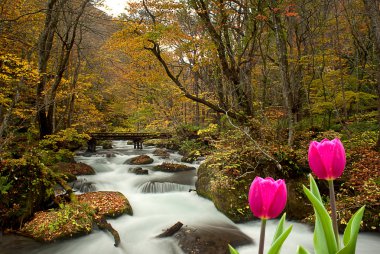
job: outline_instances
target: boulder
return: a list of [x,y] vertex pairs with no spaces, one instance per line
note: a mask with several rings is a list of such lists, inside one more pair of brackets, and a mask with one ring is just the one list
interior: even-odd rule
[[66,175],[75,175],[73,176],[82,175],[94,175],[95,173],[94,169],[90,166],[81,162],[77,163],[60,162],[56,164],[51,167],[55,172],[62,173]]
[[91,207],[97,210],[97,215],[103,215],[111,217],[115,217],[119,216],[123,214],[127,214],[132,215],[133,213],[132,208],[127,198],[123,194],[119,192],[105,191],[100,191],[96,192],[91,192],[80,195],[78,195],[78,202],[87,204]]
[[135,167],[137,168],[130,168],[128,171],[128,172],[133,173],[137,175],[145,175],[149,174],[148,170],[146,169],[144,169],[140,167]]
[[158,156],[161,158],[169,158],[170,155],[169,152],[164,149],[157,148],[159,149],[156,149],[153,151],[153,155]]
[[192,151],[183,155],[182,159],[181,157],[181,162],[184,162],[191,163],[197,160],[200,156],[200,152],[196,150],[194,151]]
[[223,224],[221,225],[213,225],[191,226],[184,226],[177,232],[172,236],[177,240],[180,247],[184,253],[199,254],[230,254],[228,244],[233,245],[231,246],[236,247],[253,243],[253,240],[242,232],[236,227],[232,225],[228,224]]
[[93,215],[96,211],[92,208],[82,204],[67,204],[63,207],[55,210],[42,211],[35,213],[33,218],[20,229],[21,234],[28,236],[38,241],[47,242],[52,242],[59,239],[64,239],[87,234],[91,232],[93,228]]
[[301,220],[313,213],[313,209],[302,191],[302,185],[308,185],[307,177],[302,175],[289,175],[289,171],[285,171],[285,167],[280,171],[273,162],[269,161],[261,160],[259,166],[254,170],[241,174],[239,170],[231,167],[227,167],[228,163],[226,160],[221,163],[219,158],[209,156],[199,167],[197,171],[198,178],[196,184],[196,190],[199,195],[209,199],[214,203],[215,207],[234,222],[242,222],[252,220],[253,216],[248,205],[247,194],[251,183],[256,176],[270,176],[276,179],[285,179],[288,191],[288,201],[285,210],[287,214],[287,219]]
[[[18,233],[32,238],[39,241],[46,242],[52,242],[61,239],[71,238],[82,235],[89,234],[93,229],[94,222],[99,224],[97,220],[103,220],[103,224],[105,224],[104,216],[111,217],[116,217],[125,214],[132,215],[133,211],[126,197],[121,192],[101,191],[99,192],[92,192],[80,195],[77,196],[79,202],[66,204],[57,209],[53,209],[46,211],[42,211],[35,213],[33,218],[22,227]],[[108,226],[112,229],[112,226]]]
[[184,171],[195,170],[195,167],[191,167],[183,164],[169,163],[165,162],[160,165],[155,166],[154,165],[153,170],[165,172],[180,172]]
[[140,155],[129,159],[124,162],[124,164],[141,165],[149,164],[153,163],[154,160],[152,158],[147,155]]

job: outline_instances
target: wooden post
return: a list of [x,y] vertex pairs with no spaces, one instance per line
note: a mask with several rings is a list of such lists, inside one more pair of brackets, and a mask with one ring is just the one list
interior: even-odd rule
[[143,141],[141,139],[139,142],[139,149],[143,149]]
[[137,140],[133,140],[134,148],[135,149],[139,148],[138,147],[138,141]]
[[86,151],[91,152],[96,152],[96,139],[92,137],[88,142],[88,150]]

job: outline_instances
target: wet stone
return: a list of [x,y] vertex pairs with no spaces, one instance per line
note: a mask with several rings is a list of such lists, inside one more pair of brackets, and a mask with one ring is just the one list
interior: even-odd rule
[[135,167],[137,168],[131,168],[127,171],[130,173],[133,173],[137,175],[148,175],[149,173],[150,172],[146,169],[144,169],[140,167]]
[[124,162],[124,164],[138,165],[142,165],[149,164],[153,163],[154,160],[150,157],[147,155],[140,155],[129,159]]
[[176,233],[173,235],[177,240],[180,247],[184,253],[189,254],[229,254],[228,244],[233,245],[231,246],[236,247],[253,243],[253,240],[242,232],[236,227],[232,225],[220,225],[184,226]]

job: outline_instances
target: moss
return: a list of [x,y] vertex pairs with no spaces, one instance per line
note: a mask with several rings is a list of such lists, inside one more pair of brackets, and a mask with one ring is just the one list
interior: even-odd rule
[[94,192],[83,194],[78,196],[78,202],[75,203],[61,204],[59,208],[46,211],[42,211],[35,213],[34,217],[21,228],[21,233],[43,242],[50,242],[62,239],[74,237],[87,234],[93,230],[93,226],[95,219],[101,216],[116,217],[125,214],[133,214],[132,208],[124,195],[119,192],[111,192],[104,191],[100,192]]
[[216,208],[223,213],[233,221],[236,222],[240,222],[252,219],[253,217],[248,205],[248,199],[247,195],[250,182],[249,181],[248,176],[237,180],[229,176],[223,171],[221,167],[217,168],[211,159],[201,164],[198,170],[198,179],[196,183],[196,188],[198,194],[213,201]]
[[39,241],[50,242],[60,239],[70,238],[70,237],[87,234],[91,232],[93,228],[93,217],[95,210],[87,205],[81,204],[67,204],[61,206],[59,209],[37,212],[34,216],[32,220],[25,224],[21,231],[23,233]]
[[81,163],[74,163],[60,162],[50,167],[56,172],[69,176],[70,179],[72,174],[73,175],[94,175],[95,173],[94,169],[90,166],[86,164],[79,162]]
[[[223,213],[234,222],[242,222],[252,219],[253,217],[248,204],[248,193],[250,184],[256,176],[266,177],[270,176],[276,179],[285,179],[287,183],[289,199],[293,199],[287,205],[286,210],[288,218],[301,220],[313,211],[302,192],[302,179],[308,179],[299,170],[291,169],[290,165],[279,169],[274,162],[270,161],[255,153],[255,151],[241,150],[237,149],[235,150],[226,150],[216,153],[212,156],[208,157],[206,161],[199,166],[198,171],[198,179],[196,185],[197,193],[213,201],[217,209]],[[256,167],[252,168],[243,166],[251,161],[257,161]],[[242,166],[245,170],[242,174]]]
[[11,186],[7,189],[6,193],[2,193],[0,204],[0,219],[1,223],[0,228],[17,228],[32,216],[34,212],[44,209],[54,198],[54,190],[56,174],[38,160],[38,158],[32,155],[26,155],[20,159],[1,160],[0,165],[0,176],[5,177],[11,182]]

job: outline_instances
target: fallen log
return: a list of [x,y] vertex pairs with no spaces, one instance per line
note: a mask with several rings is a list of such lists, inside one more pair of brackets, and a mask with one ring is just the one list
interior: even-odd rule
[[164,231],[164,232],[157,236],[156,237],[156,238],[160,238],[169,237],[171,236],[180,230],[183,225],[181,222],[178,222],[172,226]]
[[113,235],[115,242],[114,246],[117,247],[120,243],[120,237],[118,232],[113,228],[111,224],[107,222],[104,216],[100,216],[96,215],[94,217],[97,224],[99,228],[99,229],[106,230],[107,230]]

